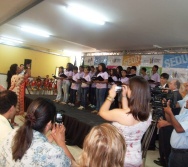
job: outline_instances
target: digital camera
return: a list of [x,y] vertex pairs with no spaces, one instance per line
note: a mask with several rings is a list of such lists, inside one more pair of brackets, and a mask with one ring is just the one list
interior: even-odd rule
[[116,92],[120,92],[122,90],[122,86],[116,86],[115,89]]
[[63,113],[59,111],[56,113],[55,119],[55,123],[62,124],[63,122]]

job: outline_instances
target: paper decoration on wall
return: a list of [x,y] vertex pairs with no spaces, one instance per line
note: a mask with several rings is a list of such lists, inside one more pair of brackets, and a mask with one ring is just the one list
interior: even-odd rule
[[100,63],[105,63],[103,64],[107,65],[108,56],[95,56],[94,65],[98,65]]
[[122,56],[109,56],[108,59],[107,65],[120,66],[122,66]]
[[163,55],[142,55],[141,61],[141,65],[143,66],[152,67],[154,65],[159,65],[157,66],[162,67],[163,61]]
[[125,55],[127,56],[123,56],[123,60],[122,65],[125,66],[139,66],[141,63],[141,55]]
[[94,61],[95,57],[91,56],[85,56],[84,59],[84,65],[91,66],[95,65],[94,64]]
[[188,68],[188,54],[182,54],[176,55],[178,54],[171,55],[173,54],[167,54],[169,55],[164,55],[163,62],[163,67],[168,68]]

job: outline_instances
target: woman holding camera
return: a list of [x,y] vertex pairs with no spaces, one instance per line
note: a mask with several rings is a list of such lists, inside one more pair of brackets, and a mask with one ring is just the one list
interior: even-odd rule
[[142,165],[141,139],[143,135],[149,126],[151,122],[151,118],[150,111],[151,113],[150,104],[150,90],[148,82],[146,80],[139,76],[135,76],[135,77],[130,78],[128,86],[124,85],[122,87],[122,109],[116,108],[118,109],[109,110],[110,107],[112,102],[114,101],[114,97],[116,96],[116,85],[113,85],[111,89],[109,90],[109,94],[99,111],[99,115],[103,118],[114,123],[111,123],[118,128],[120,132],[124,137],[126,142],[127,148],[125,161],[124,165],[125,167],[134,166],[138,167]]
[[65,129],[63,125],[57,125],[53,127],[52,134],[54,140],[56,141],[57,145],[51,144],[45,136],[52,128],[52,123],[54,122],[54,118],[56,113],[56,108],[54,104],[50,100],[42,98],[38,98],[32,102],[28,108],[26,118],[24,125],[19,128],[11,132],[1,145],[0,150],[0,166],[25,166],[29,167],[40,166],[56,166],[69,167],[71,163],[70,159],[74,159],[70,153],[65,144]]

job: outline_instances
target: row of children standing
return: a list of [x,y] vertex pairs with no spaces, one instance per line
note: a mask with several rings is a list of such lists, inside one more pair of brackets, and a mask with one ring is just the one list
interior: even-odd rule
[[[120,83],[126,84],[129,80],[126,76],[128,71],[124,70],[121,66],[119,66],[115,69],[111,69],[107,71],[107,69],[104,63],[100,63],[95,69],[93,66],[89,67],[89,66],[85,67],[85,68],[81,66],[79,68],[79,73],[78,71],[78,67],[74,66],[70,63],[68,63],[66,69],[64,73],[67,77],[62,76],[63,72],[63,67],[59,67],[59,76],[55,79],[57,79],[57,89],[58,93],[56,99],[53,101],[58,102],[62,104],[67,104],[71,106],[75,106],[76,102],[81,104],[80,105],[78,109],[82,110],[86,108],[88,103],[87,99],[89,93],[89,102],[90,102],[89,106],[94,109],[96,109],[91,113],[96,113],[98,112],[106,97],[108,90],[111,86],[113,84],[117,81],[122,82]],[[114,107],[118,107],[118,101],[122,101],[119,99],[121,99],[120,95],[117,95],[116,101],[114,103]],[[64,101],[60,102],[62,94],[62,87],[64,93],[63,100]],[[98,76],[102,77],[102,81],[97,79],[93,80],[94,77],[100,77]],[[113,81],[109,82],[109,81],[109,77],[111,77]],[[69,96],[70,93],[70,98]]]

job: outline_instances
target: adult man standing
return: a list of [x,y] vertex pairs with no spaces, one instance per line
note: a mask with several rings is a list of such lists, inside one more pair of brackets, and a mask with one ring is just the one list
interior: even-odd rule
[[[173,130],[174,129],[172,125],[166,120],[160,119],[158,122],[157,126],[159,129],[159,147],[160,159],[159,161],[155,160],[154,161],[157,165],[164,166],[168,167],[168,161],[171,150],[170,141],[170,137]],[[172,111],[172,112],[174,115],[178,115],[180,111],[180,108],[176,106],[176,104],[178,100],[182,100],[182,97],[180,93],[179,92],[180,86],[180,82],[176,79],[174,79],[170,81],[169,85],[169,89],[171,92],[172,97],[173,101],[173,104],[170,104],[173,106]]]
[[13,128],[9,122],[8,119],[12,119],[15,116],[16,112],[17,97],[16,93],[9,90],[5,90],[1,92],[0,93],[0,135],[0,145],[4,139]]
[[174,116],[174,115],[171,108],[170,109],[170,104],[169,100],[168,103],[167,107],[164,108],[165,114],[166,119],[171,123],[174,128],[174,129],[172,133],[170,142],[172,149],[171,148],[171,153],[169,157],[169,166],[172,167],[188,167],[188,99],[185,104],[184,112],[183,112],[178,115]]

